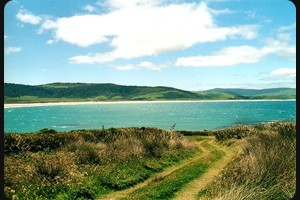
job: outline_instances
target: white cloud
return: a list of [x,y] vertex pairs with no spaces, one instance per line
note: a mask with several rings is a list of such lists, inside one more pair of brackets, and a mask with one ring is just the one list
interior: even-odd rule
[[210,12],[216,15],[223,14],[232,14],[236,12],[232,10],[231,10],[227,8],[225,9],[218,10],[212,9],[210,9]]
[[[47,27],[47,29],[52,29],[55,37],[55,39],[64,41],[82,47],[86,47],[97,44],[108,43],[113,49],[109,52],[75,56],[70,58],[70,62],[77,63],[97,63],[110,62],[120,58],[127,59],[155,55],[161,52],[186,49],[198,43],[213,42],[237,37],[247,39],[251,39],[256,37],[257,26],[251,25],[246,25],[227,27],[220,27],[215,24],[213,18],[215,14],[204,2],[198,3],[188,3],[164,4],[159,1],[154,0],[143,1],[139,0],[127,1],[115,0],[109,2],[110,13],[98,15],[92,14],[61,18],[57,19],[51,27]],[[228,13],[230,10],[224,10],[223,13]]]
[[21,51],[21,47],[16,47],[13,46],[5,48],[5,54],[9,54],[19,52]]
[[[164,3],[164,0],[132,0],[128,1],[120,0],[106,0],[104,4],[109,7],[109,8],[113,10],[115,9],[119,9],[129,7],[134,7],[142,5],[145,6],[156,6]],[[100,4],[101,6],[101,3]]]
[[9,37],[6,35],[4,35],[4,39],[7,39]]
[[279,77],[288,79],[292,78],[296,78],[296,69],[288,68],[280,68],[275,70],[274,70],[270,73],[273,75],[275,75]]
[[290,59],[296,59],[296,46],[292,45],[288,45],[286,42],[272,40],[268,40],[266,46],[259,48],[251,46],[239,46],[229,47],[225,48],[218,52],[213,55],[205,56],[199,55],[201,56],[182,57],[178,58],[175,64],[176,66],[191,67],[219,67],[232,66],[240,64],[245,64],[256,63],[262,60],[266,56],[272,54],[282,57]]
[[284,41],[290,41],[291,37],[291,35],[287,33],[278,33],[277,36],[278,39]]
[[239,46],[235,47],[228,47],[222,50],[211,56],[200,56],[184,57],[178,58],[175,64],[176,66],[193,67],[212,67],[227,66],[231,66],[239,64],[244,64],[255,63],[259,61],[263,55],[264,54],[260,54],[259,49],[249,46]]
[[286,59],[296,59],[296,45],[289,45],[282,37],[281,39],[283,40],[276,40],[270,39],[265,41],[267,46],[263,48],[268,49],[272,52],[269,53],[273,53],[276,54],[276,55]]
[[40,34],[44,33],[45,30],[53,29],[56,28],[57,24],[55,21],[48,19],[46,20],[44,20],[44,21],[39,29],[37,33]]
[[290,25],[284,26],[279,27],[278,30],[278,31],[282,32],[283,31],[287,31],[292,30],[296,28],[296,22]]
[[258,16],[257,15],[256,11],[252,10],[250,11],[245,11],[245,13],[249,19],[254,19]]
[[16,16],[18,20],[19,20],[24,23],[27,23],[35,25],[39,24],[42,20],[42,18],[38,16],[34,15],[27,11],[23,10],[22,10],[18,12]]
[[47,41],[47,42],[45,43],[50,45],[56,42],[55,40],[51,40],[51,39]]
[[82,8],[88,12],[92,12],[95,11],[95,8],[92,6],[88,4],[89,5],[87,5]]
[[150,70],[159,71],[165,66],[163,65],[156,65],[150,62],[146,61],[145,61],[143,62],[142,62],[136,65],[130,64],[125,65],[121,66],[116,66],[112,68],[114,68],[118,70]]

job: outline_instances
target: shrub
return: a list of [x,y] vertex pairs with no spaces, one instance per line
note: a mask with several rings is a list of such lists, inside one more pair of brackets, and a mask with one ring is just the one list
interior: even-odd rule
[[78,134],[64,132],[62,133],[58,133],[36,134],[35,133],[29,134],[5,134],[4,137],[4,152],[5,154],[16,153],[24,151],[28,151],[35,152],[46,150],[53,150],[58,148],[66,144],[76,141],[80,140],[80,136],[78,136]]
[[83,141],[87,142],[91,142],[95,143],[98,142],[97,138],[94,133],[93,133],[89,131],[80,131],[76,133],[83,139]]
[[76,149],[77,160],[79,164],[96,164],[100,163],[101,159],[100,158],[100,150],[95,147],[95,144],[91,143],[88,143],[86,142],[82,144],[77,145],[77,151]]
[[228,140],[233,138],[237,139],[241,139],[247,137],[252,134],[256,133],[256,129],[252,128],[254,127],[243,125],[238,125],[233,127],[232,127],[228,129],[220,130],[214,132],[215,136],[217,141],[223,141]]
[[84,186],[80,188],[76,188],[75,190],[71,191],[68,199],[73,200],[82,200],[91,199],[91,200],[95,199],[96,195],[96,191],[90,188],[84,187]]
[[283,123],[277,126],[276,129],[276,130],[280,135],[282,137],[285,139],[292,140],[296,139],[296,124],[294,123],[288,122],[290,123]]
[[53,129],[49,129],[46,128],[42,129],[41,130],[36,133],[38,134],[52,134],[57,133],[57,131]]
[[69,163],[67,159],[63,159],[65,158],[60,156],[56,154],[47,155],[43,154],[42,155],[35,158],[33,162],[34,170],[35,171],[33,171],[35,175],[42,180],[47,179],[45,180],[50,182],[55,181],[59,181],[59,180],[67,177],[68,175],[68,169],[70,162]]

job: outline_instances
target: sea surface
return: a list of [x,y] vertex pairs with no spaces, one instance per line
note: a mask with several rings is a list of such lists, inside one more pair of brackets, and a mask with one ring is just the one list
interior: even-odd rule
[[126,127],[156,127],[168,130],[175,124],[174,130],[213,130],[226,128],[239,124],[250,124],[265,123],[277,121],[296,121],[296,101],[292,101],[241,101],[181,102],[126,103],[108,104],[91,104],[67,105],[24,107],[4,108],[4,132],[8,133],[15,132],[34,132],[46,128],[53,129],[59,131],[65,131],[83,129],[94,129]]

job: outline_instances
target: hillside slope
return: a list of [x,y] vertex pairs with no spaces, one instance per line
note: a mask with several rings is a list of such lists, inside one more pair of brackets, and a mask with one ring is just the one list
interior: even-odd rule
[[124,86],[112,84],[99,84],[77,83],[56,83],[41,85],[33,86],[16,84],[6,83],[5,82],[4,87],[5,102],[23,101],[21,100],[28,101],[51,100],[66,100],[70,99],[75,100],[91,100],[95,101],[116,100],[188,100],[205,99],[209,98],[204,95],[182,90],[177,89],[169,87],[164,87],[128,86]]
[[244,89],[224,89],[220,88],[198,92],[194,92],[182,90],[170,87],[156,86],[158,87],[138,86],[126,86],[107,83],[103,84],[89,83],[53,83],[35,86],[9,83],[4,83],[4,99],[5,103],[18,103],[41,102],[73,101],[111,101],[134,100],[194,100],[217,100],[240,99],[296,99],[296,89],[288,88],[279,88],[258,90]]
[[239,99],[295,99],[296,97],[296,89],[292,88],[280,88],[260,89],[250,89],[230,88],[214,88],[216,89],[207,90],[202,92],[198,92],[198,94],[201,94],[211,96],[211,95],[218,96],[221,98],[223,97],[224,98],[229,97]]

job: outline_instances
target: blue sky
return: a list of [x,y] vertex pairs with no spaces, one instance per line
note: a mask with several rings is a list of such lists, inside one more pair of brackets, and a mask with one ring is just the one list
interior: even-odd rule
[[280,87],[296,87],[296,9],[293,3],[287,0],[200,0],[196,1],[180,0],[75,0],[11,0],[4,8],[4,82],[34,85],[57,82],[113,83],[122,85],[169,86],[187,90],[203,90],[220,87],[225,88],[252,88],[256,89]]

